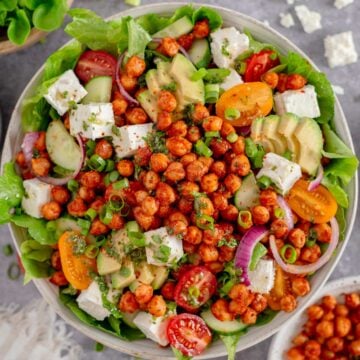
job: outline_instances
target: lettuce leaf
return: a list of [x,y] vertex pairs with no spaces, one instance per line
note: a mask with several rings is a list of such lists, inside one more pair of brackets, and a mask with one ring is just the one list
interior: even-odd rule
[[356,156],[352,156],[352,157],[340,159],[332,159],[332,160],[325,170],[325,176],[331,175],[339,178],[345,186],[349,184],[355,173],[358,167],[359,162]]
[[299,74],[303,76],[307,79],[309,84],[311,84],[315,87],[316,91],[321,114],[320,117],[316,118],[319,123],[323,124],[327,123],[332,120],[334,116],[334,112],[335,100],[334,93],[330,83],[325,74],[320,72],[316,71],[309,62],[300,55],[294,52],[290,52],[285,56],[280,56],[281,63],[287,65],[287,73],[291,74],[295,73]]
[[46,278],[50,276],[52,272],[52,268],[49,261],[42,262],[28,258],[26,255],[22,255],[24,256],[21,256],[21,261],[23,266],[25,270],[24,282],[24,286],[26,284],[33,279],[42,278]]
[[27,240],[23,242],[22,241],[20,248],[21,254],[27,258],[33,260],[40,261],[38,262],[43,262],[50,259],[53,252],[53,250],[50,246],[46,245],[43,245],[34,240]]
[[191,357],[185,355],[179,350],[172,346],[172,348],[171,346],[173,352],[176,359],[177,360],[191,360]]
[[239,333],[231,335],[219,335],[220,338],[223,342],[227,350],[228,356],[228,360],[235,360],[236,352],[237,345],[239,341],[241,336],[244,335],[244,332],[239,332]]
[[218,29],[222,26],[223,22],[223,20],[221,16],[217,11],[207,7],[199,7],[193,14],[192,19],[194,24],[198,21],[204,19],[208,19],[209,21],[209,25],[211,29],[211,31],[214,31]]
[[127,22],[128,32],[128,56],[130,57],[134,55],[144,58],[145,49],[147,45],[152,39],[148,32],[147,32],[138,24],[132,19]]
[[169,19],[168,17],[160,16],[157,14],[147,14],[141,16],[135,20],[138,25],[139,25],[146,31],[150,34],[153,34],[161,30],[167,26],[169,25]]
[[347,224],[346,219],[345,213],[345,209],[343,207],[339,207],[337,212],[336,214],[336,218],[338,222],[339,226],[340,237],[339,237],[341,241],[344,240],[345,236],[345,232]]
[[323,177],[321,184],[325,186],[331,193],[334,197],[336,201],[340,206],[344,208],[348,208],[349,203],[347,194],[339,182],[338,178],[333,176],[330,174],[328,175]]

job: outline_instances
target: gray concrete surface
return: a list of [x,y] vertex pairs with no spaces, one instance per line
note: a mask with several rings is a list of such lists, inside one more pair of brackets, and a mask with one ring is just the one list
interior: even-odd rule
[[[297,19],[295,26],[289,29],[283,28],[279,22],[279,13],[291,10],[294,16],[293,6],[287,4],[286,0],[253,0],[249,1],[241,0],[210,0],[208,4],[215,4],[237,10],[261,20],[268,20],[270,25],[286,36],[306,52],[329,77],[334,84],[342,86],[345,91],[345,95],[339,97],[348,120],[358,155],[360,151],[360,121],[359,117],[360,103],[360,89],[359,85],[360,63],[330,70],[324,57],[323,38],[328,34],[333,34],[348,30],[353,30],[357,49],[360,54],[360,26],[358,20],[360,12],[360,2],[356,0],[353,4],[341,10],[337,10],[333,5],[334,0],[301,1],[297,0],[297,3],[305,2],[308,6],[320,12],[323,17],[322,22],[323,28],[309,35],[304,33]],[[4,57],[0,57],[0,106],[3,112],[3,127],[5,130],[13,108],[20,94],[30,79],[47,57],[52,52],[68,40],[68,36],[64,34],[61,29],[47,37],[46,41],[24,51]],[[12,301],[22,304],[40,296],[32,284],[22,287],[21,280],[11,281],[7,278],[6,273],[9,264],[14,258],[5,258],[1,252],[0,257],[0,303],[8,303]],[[331,278],[334,279],[359,273],[358,252],[360,221],[358,220],[355,225],[352,238],[340,262]],[[109,16],[127,8],[121,0],[75,0],[75,6],[86,7],[95,10],[103,16]],[[108,359],[129,360],[127,356],[106,348],[101,354],[93,351],[94,342],[74,330],[76,340],[84,347],[88,360]],[[265,360],[270,343],[270,339],[236,355],[238,359]],[[11,242],[7,227],[0,227],[0,246]],[[143,5],[162,1],[143,0]]]

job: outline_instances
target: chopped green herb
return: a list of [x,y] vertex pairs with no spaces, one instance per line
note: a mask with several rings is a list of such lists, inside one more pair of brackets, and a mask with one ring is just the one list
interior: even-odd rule
[[172,91],[170,92],[175,92],[177,88],[177,84],[176,82],[172,82],[166,85],[164,85],[160,88],[163,90]]
[[222,44],[221,51],[221,53],[225,56],[229,57],[230,55],[230,51],[229,53],[228,47],[230,43],[228,39],[226,38],[225,38]]
[[120,131],[118,127],[114,125],[111,127],[111,131],[114,135],[118,136],[120,135]]
[[168,261],[171,254],[171,249],[169,246],[161,244],[159,248],[156,250],[154,258],[155,258],[164,263]]
[[[76,255],[84,254],[85,253],[86,245],[87,245],[85,239],[82,237],[78,235],[75,234],[71,236],[71,240],[73,243],[73,253]],[[80,219],[78,220],[82,220],[84,219]]]
[[160,131],[152,131],[145,137],[144,138],[145,141],[153,153],[163,153],[167,154],[168,150],[166,146],[165,133],[166,132]]

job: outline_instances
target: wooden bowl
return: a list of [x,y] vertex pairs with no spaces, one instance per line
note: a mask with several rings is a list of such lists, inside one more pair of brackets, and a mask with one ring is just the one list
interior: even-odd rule
[[[30,33],[29,36],[24,44],[19,46],[9,41],[6,36],[4,39],[0,39],[0,55],[3,55],[13,53],[26,48],[36,43],[46,36],[49,32],[42,31],[37,29],[33,28]],[[71,7],[73,0],[68,0],[67,2],[69,7]]]

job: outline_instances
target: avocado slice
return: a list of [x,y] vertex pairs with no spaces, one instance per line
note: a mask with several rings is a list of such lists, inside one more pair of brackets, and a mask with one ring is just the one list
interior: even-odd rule
[[261,144],[266,152],[275,152],[275,149],[273,144],[265,135],[264,137],[263,128],[265,119],[260,117],[260,118],[255,119],[252,123],[251,128],[251,139],[256,143],[257,143]]
[[310,118],[302,118],[299,123],[296,129],[294,134],[300,145],[300,150],[298,158],[298,163],[304,171],[311,175],[315,175],[320,164],[322,154],[323,144],[323,140],[322,133],[320,127],[316,121]]
[[155,290],[160,289],[167,279],[169,274],[169,271],[167,267],[163,266],[152,266],[152,272],[154,276],[154,279],[151,284],[152,286]]
[[197,70],[193,64],[182,54],[178,54],[173,58],[170,69],[170,74],[177,84],[178,109],[179,111],[183,110],[186,105],[196,103],[204,104],[205,100],[205,96],[204,83],[202,79],[195,81],[190,79]]
[[160,85],[158,81],[157,75],[157,71],[156,69],[152,69],[148,71],[145,76],[146,83],[151,96],[157,96],[161,89]]
[[159,61],[157,65],[157,78],[159,83],[161,87],[164,86],[168,85],[173,82],[174,82],[174,80],[169,74],[171,64],[170,62],[160,61]]
[[135,273],[138,274],[137,279],[140,282],[144,284],[151,284],[155,277],[153,276],[151,265],[148,264],[144,261],[137,265],[135,269]]
[[111,275],[111,280],[113,288],[117,289],[121,289],[126,287],[130,285],[136,278],[135,274],[134,265],[132,261],[128,258],[125,258],[123,262],[120,270],[116,272]]
[[99,253],[97,257],[97,267],[99,275],[106,275],[114,272],[119,270],[121,268],[121,264],[120,260],[114,257],[109,255],[104,248],[102,248]]
[[270,140],[273,145],[274,148],[276,153],[281,155],[284,154],[287,149],[287,143],[284,137],[277,131],[280,121],[280,117],[276,115],[271,115],[267,117],[266,117],[264,121],[262,132],[263,132],[263,136]]
[[151,95],[151,94],[149,90],[143,90],[138,96],[137,94],[137,99],[142,107],[153,122],[157,122],[158,113],[158,109],[156,97]]
[[299,151],[300,153],[300,146],[299,142],[295,136],[295,131],[299,123],[299,118],[293,114],[289,113],[282,115],[280,119],[280,123],[278,127],[278,132],[286,138],[287,144],[287,148],[291,151],[292,155],[292,161],[297,162]]

